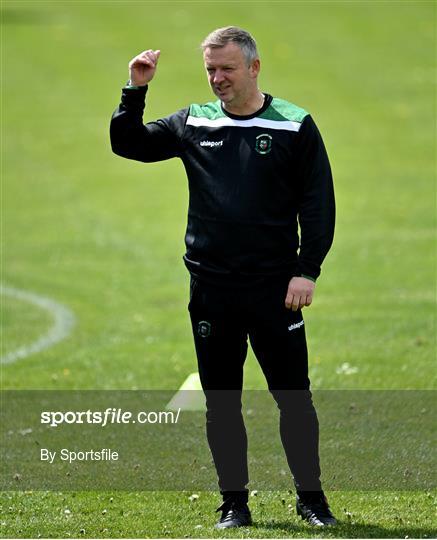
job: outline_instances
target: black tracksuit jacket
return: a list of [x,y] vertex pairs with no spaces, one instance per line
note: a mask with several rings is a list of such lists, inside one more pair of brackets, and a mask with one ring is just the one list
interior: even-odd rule
[[192,275],[209,282],[227,284],[251,284],[275,276],[305,276],[315,280],[319,276],[321,264],[333,241],[335,208],[331,169],[321,136],[311,116],[304,110],[290,103],[267,94],[262,108],[250,116],[236,116],[225,111],[219,101],[201,105],[192,105],[165,118],[143,124],[143,113],[147,88],[124,87],[121,102],[112,117],[110,131],[113,152],[123,157],[144,162],[154,162],[178,157],[183,161],[189,181],[189,198],[188,221],[185,239],[186,246],[185,263]]

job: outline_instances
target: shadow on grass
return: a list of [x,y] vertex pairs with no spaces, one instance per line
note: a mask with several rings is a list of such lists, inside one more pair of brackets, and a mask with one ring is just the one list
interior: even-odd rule
[[305,537],[308,537],[356,538],[436,538],[437,528],[427,527],[413,527],[409,526],[387,527],[369,524],[340,522],[337,526],[333,526],[325,528],[314,528],[305,524],[300,525],[286,521],[262,520],[257,520],[251,528],[256,530],[260,530],[278,531],[278,537],[281,530],[287,537],[293,534],[305,533]]

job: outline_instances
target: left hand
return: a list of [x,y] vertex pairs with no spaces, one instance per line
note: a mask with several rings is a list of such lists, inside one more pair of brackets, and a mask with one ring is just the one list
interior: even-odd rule
[[309,279],[302,277],[294,277],[289,281],[288,289],[285,301],[285,305],[287,309],[292,309],[293,312],[306,306],[310,306],[312,302],[315,286],[315,282]]

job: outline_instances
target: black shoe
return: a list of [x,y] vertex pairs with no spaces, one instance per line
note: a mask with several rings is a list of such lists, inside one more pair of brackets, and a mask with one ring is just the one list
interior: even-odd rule
[[296,502],[296,508],[297,514],[301,516],[303,520],[305,520],[312,525],[317,526],[329,526],[336,525],[337,521],[331,512],[326,498],[323,493],[318,497],[313,497],[307,500],[298,496]]
[[216,511],[222,511],[222,515],[219,521],[215,526],[215,528],[220,529],[237,527],[248,526],[252,524],[251,513],[246,503],[232,500],[227,500]]

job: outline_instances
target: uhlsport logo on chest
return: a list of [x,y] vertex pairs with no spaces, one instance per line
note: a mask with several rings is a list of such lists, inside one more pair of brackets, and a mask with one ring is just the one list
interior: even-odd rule
[[199,143],[201,147],[210,147],[208,148],[222,147],[224,142],[223,140],[216,141],[208,140],[203,140]]
[[255,149],[258,153],[263,155],[268,153],[271,151],[272,145],[272,136],[268,134],[261,134],[256,137],[255,144]]

